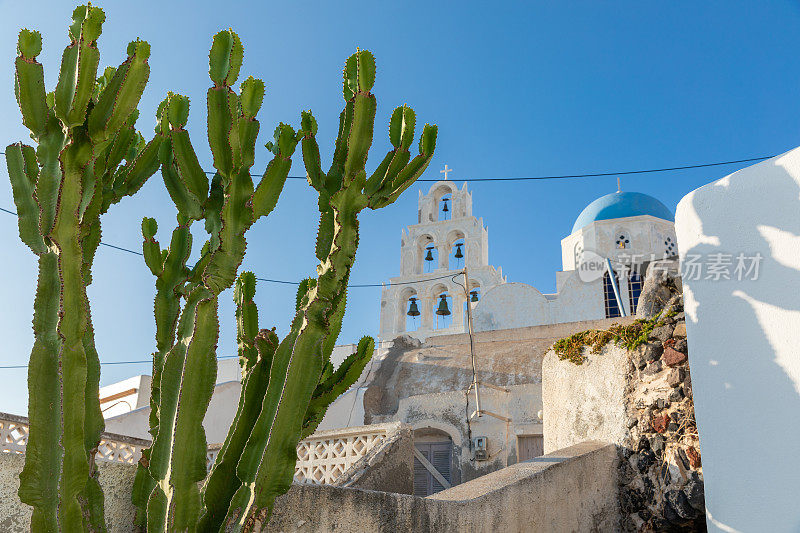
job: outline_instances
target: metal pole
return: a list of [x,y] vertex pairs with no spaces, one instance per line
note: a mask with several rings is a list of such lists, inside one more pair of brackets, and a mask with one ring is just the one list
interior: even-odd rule
[[473,325],[471,309],[471,304],[469,300],[469,287],[467,267],[463,269],[465,294],[467,307],[467,314],[468,330],[470,342],[470,349],[473,378],[473,386],[475,391],[476,411],[477,416],[481,417],[481,408],[475,356],[474,344]]
[[622,317],[627,317],[628,315],[621,299],[619,290],[616,279],[615,274],[611,266],[610,259],[606,257],[606,266],[610,280],[619,309]]

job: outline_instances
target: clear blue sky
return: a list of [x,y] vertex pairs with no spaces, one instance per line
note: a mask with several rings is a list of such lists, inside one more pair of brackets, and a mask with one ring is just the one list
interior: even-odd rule
[[[108,16],[100,42],[101,66],[122,62],[127,42],[139,36],[152,44],[150,81],[140,106],[139,128],[150,137],[155,107],[169,89],[189,95],[193,103],[188,126],[202,162],[209,167],[210,153],[204,140],[208,50],[215,31],[232,26],[246,45],[241,79],[251,74],[264,78],[268,90],[261,114],[262,146],[278,120],[298,125],[300,109],[313,109],[319,122],[324,157],[329,158],[341,104],[340,73],[344,59],[358,46],[372,50],[378,60],[376,141],[372,155],[385,153],[388,114],[405,101],[416,109],[418,120],[439,124],[437,153],[425,177],[436,178],[445,162],[454,169],[451,179],[565,174],[660,167],[735,159],[779,153],[798,145],[800,136],[800,4],[791,1],[561,2],[347,2],[228,2],[100,1]],[[530,283],[544,292],[554,291],[556,270],[560,269],[560,245],[581,209],[595,198],[616,189],[615,177],[474,185],[474,212],[489,226],[491,263],[502,267],[509,280]],[[153,348],[153,279],[140,257],[101,247],[98,253],[90,293],[101,361],[147,360]],[[275,213],[248,232],[248,252],[244,267],[266,278],[299,279],[314,272],[313,244],[317,219],[314,195],[303,181],[289,181]],[[40,30],[44,37],[43,61],[48,88],[54,87],[72,3],[0,1],[0,134],[2,145],[27,139],[13,95],[13,62],[17,32],[22,26]],[[32,342],[31,321],[37,262],[18,238],[15,217],[0,213],[3,259],[0,263],[0,365],[26,363]],[[400,228],[416,221],[416,185],[391,207],[362,215],[362,238],[352,283],[383,281],[399,271]],[[103,221],[103,241],[139,250],[142,243],[139,227],[142,216],[157,217],[163,244],[174,225],[174,209],[158,174],[135,197],[113,207]],[[623,178],[623,189],[651,194],[673,209],[684,194],[737,168],[716,168]],[[351,342],[378,329],[380,288],[352,289],[341,342]],[[285,331],[293,309],[294,287],[258,284],[261,326]],[[26,370],[1,370],[0,411],[26,413]],[[232,295],[222,295],[219,356],[236,353]],[[103,366],[102,385],[150,370],[148,364]],[[14,208],[4,162],[0,171],[0,207]],[[254,171],[262,172],[268,157],[262,147]],[[303,175],[302,159],[296,157],[292,175]]]

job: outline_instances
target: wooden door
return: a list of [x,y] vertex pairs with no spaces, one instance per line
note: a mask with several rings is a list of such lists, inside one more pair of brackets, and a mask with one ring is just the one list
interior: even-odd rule
[[521,435],[517,437],[518,449],[518,462],[529,460],[543,455],[543,435]]
[[[448,483],[452,483],[451,476],[452,441],[445,441],[443,442],[427,442],[414,444],[417,450],[438,472]],[[415,457],[414,462],[414,495],[421,496],[427,496],[443,490],[445,488],[428,469],[426,466]]]

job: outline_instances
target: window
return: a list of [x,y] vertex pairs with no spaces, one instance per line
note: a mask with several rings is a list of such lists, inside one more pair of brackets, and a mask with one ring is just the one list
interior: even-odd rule
[[618,232],[616,239],[616,247],[619,249],[627,249],[630,244],[630,240],[626,232]]
[[575,268],[578,269],[583,261],[583,244],[579,241],[575,246],[574,254]]
[[[612,318],[621,317],[621,314],[612,283],[607,271],[603,276],[603,285],[605,308],[605,314],[606,318]],[[618,275],[615,274],[615,281],[619,287],[619,280]]]
[[671,237],[667,237],[664,242],[665,248],[665,256],[670,257],[676,255],[676,244]]
[[629,274],[629,308],[632,315],[636,313],[639,297],[641,293],[643,285],[643,280],[639,273],[634,270]]

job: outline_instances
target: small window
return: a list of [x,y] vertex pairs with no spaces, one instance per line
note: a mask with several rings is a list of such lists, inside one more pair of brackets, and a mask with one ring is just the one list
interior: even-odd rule
[[676,244],[671,237],[667,237],[664,242],[665,248],[665,256],[670,257],[676,255]]
[[617,233],[616,242],[616,247],[619,249],[625,249],[629,248],[630,244],[630,240],[627,234],[623,232]]
[[629,307],[632,315],[635,314],[638,304],[638,300],[642,290],[643,282],[642,278],[639,273],[634,270],[629,276]]
[[[606,318],[612,318],[621,317],[621,314],[612,283],[607,271],[603,276],[603,285],[605,308],[605,314]],[[619,280],[618,275],[615,274],[615,281],[619,287]]]
[[583,244],[580,242],[575,245],[574,256],[575,267],[576,269],[582,264],[583,260]]

